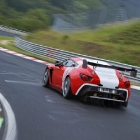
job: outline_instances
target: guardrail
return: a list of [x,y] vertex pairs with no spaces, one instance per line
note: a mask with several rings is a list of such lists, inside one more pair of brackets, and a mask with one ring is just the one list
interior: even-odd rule
[[0,26],[0,30],[11,33],[19,35],[26,35],[30,33],[24,31],[13,28],[1,25]]
[[136,69],[138,71],[137,76],[136,78],[130,76],[130,73],[125,73],[126,77],[127,77],[132,81],[140,83],[140,67],[135,66],[131,65],[129,65],[113,61],[103,59],[95,57],[84,55],[76,53],[66,51],[57,49],[54,48],[41,45],[40,45],[26,41],[20,38],[15,38],[15,46],[21,49],[32,53],[35,54],[46,57],[56,60],[60,60],[61,61],[65,59],[67,59],[74,56],[81,57],[87,59],[92,59],[100,61],[104,61],[116,66],[118,66],[126,68],[132,68],[132,67]]

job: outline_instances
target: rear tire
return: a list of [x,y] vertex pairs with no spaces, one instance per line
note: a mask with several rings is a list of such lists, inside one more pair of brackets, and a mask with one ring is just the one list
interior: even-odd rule
[[48,87],[49,85],[49,73],[47,72],[49,72],[47,68],[44,73],[44,74],[43,78],[42,83],[44,87]]
[[63,93],[63,97],[67,99],[68,99],[72,98],[71,85],[70,79],[71,78],[67,77],[64,82]]

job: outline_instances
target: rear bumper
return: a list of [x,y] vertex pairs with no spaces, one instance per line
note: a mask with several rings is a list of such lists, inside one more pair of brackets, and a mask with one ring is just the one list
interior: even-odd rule
[[[124,103],[122,102],[127,102],[128,98],[128,90],[126,89],[120,89],[122,88],[116,89],[109,89],[112,90],[116,90],[116,92],[114,95],[113,93],[101,92],[98,90],[100,87],[100,86],[92,84],[84,84],[77,90],[76,95],[79,96],[87,96],[94,99],[108,100],[111,101],[120,102]],[[107,87],[103,87],[101,88],[105,88]]]
[[108,98],[98,97],[92,96],[88,96],[91,98],[104,100],[114,101],[119,102],[126,102],[122,100],[117,100]]

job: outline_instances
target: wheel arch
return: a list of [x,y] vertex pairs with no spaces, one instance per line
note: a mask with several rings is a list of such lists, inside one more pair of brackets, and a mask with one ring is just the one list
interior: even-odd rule
[[73,87],[74,89],[73,85],[74,86],[72,83],[73,78],[69,75],[71,74],[68,74],[65,78],[63,82],[69,77],[70,78],[71,86],[71,91],[74,96],[75,94],[75,92],[73,92]]

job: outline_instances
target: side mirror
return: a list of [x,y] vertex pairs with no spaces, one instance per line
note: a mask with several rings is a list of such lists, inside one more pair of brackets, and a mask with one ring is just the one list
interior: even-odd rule
[[58,61],[56,61],[55,64],[55,66],[61,66],[62,64],[62,62]]

